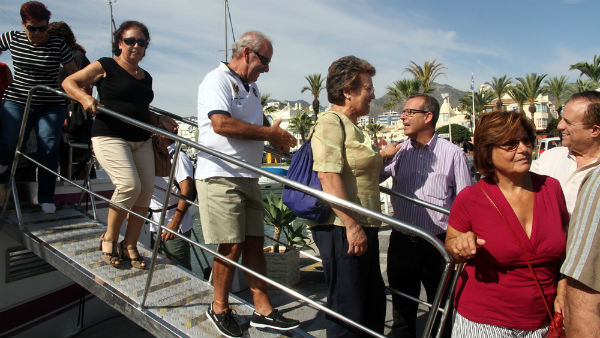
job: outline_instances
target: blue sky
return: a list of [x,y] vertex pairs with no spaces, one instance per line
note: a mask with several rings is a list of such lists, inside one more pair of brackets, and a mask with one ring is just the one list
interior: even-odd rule
[[[257,82],[261,91],[278,100],[312,99],[309,93],[299,93],[306,84],[305,75],[316,72],[325,75],[332,60],[350,54],[367,59],[378,69],[374,81],[377,97],[382,96],[393,81],[409,76],[404,70],[411,60],[421,65],[425,60],[436,59],[447,67],[446,75],[436,80],[463,90],[469,89],[471,73],[475,74],[475,86],[505,74],[511,77],[523,76],[529,72],[546,73],[550,76],[567,75],[572,82],[579,76],[578,72],[568,70],[570,64],[581,61],[591,61],[595,54],[600,54],[600,36],[597,32],[597,14],[600,10],[600,2],[596,0],[525,0],[485,1],[459,0],[449,1],[405,0],[230,0],[231,16],[236,37],[249,30],[261,30],[274,41],[274,54],[269,73],[263,74]],[[142,21],[149,26],[152,42],[141,65],[153,75],[155,98],[153,105],[183,116],[196,115],[196,89],[203,76],[224,59],[224,27],[223,0],[117,0],[113,6],[116,23],[131,19]],[[110,54],[109,8],[106,0],[43,0],[53,14],[51,20],[63,20],[71,25],[79,42],[87,49],[90,61]],[[2,0],[0,4],[0,32],[21,28],[19,10],[22,1]],[[10,52],[0,54],[0,62],[11,64]],[[320,98],[322,105],[326,105],[327,99],[324,91]]]

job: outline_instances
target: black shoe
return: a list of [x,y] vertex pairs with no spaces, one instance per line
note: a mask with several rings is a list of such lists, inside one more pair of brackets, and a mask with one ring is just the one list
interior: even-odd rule
[[251,326],[259,328],[269,328],[277,330],[288,330],[296,328],[299,326],[299,321],[297,320],[285,318],[283,315],[281,315],[277,309],[273,309],[273,311],[268,316],[264,316],[254,311],[252,317],[250,324]]
[[238,337],[242,337],[243,334],[241,329],[238,324],[233,317],[231,309],[229,309],[225,312],[219,314],[215,314],[212,304],[208,307],[206,314],[208,318],[214,325],[217,330],[224,336],[233,338]]

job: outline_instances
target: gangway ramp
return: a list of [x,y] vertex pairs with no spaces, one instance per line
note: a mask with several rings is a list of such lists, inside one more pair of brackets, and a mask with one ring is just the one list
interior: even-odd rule
[[[178,267],[159,254],[144,309],[140,307],[148,271],[131,268],[127,262],[120,269],[110,266],[101,260],[98,248],[100,236],[104,233],[106,227],[103,223],[92,219],[80,211],[70,207],[58,208],[55,214],[45,214],[39,208],[22,208],[23,226],[19,228],[14,210],[6,213],[0,220],[0,228],[71,279],[157,337],[216,337],[220,336],[206,317],[205,312],[213,297],[213,288],[209,283],[186,270]],[[242,299],[230,294],[231,307],[237,314],[236,318],[245,332],[243,337],[282,337],[282,332],[260,330],[248,326],[253,308]],[[298,328],[283,334],[287,336],[296,336],[307,337],[311,336]],[[140,254],[149,258],[152,252],[140,246]]]

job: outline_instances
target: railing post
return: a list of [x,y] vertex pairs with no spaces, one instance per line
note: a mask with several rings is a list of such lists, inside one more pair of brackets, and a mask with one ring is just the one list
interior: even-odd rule
[[140,303],[140,308],[144,308],[148,293],[149,288],[151,284],[153,274],[157,256],[160,245],[162,241],[161,239],[162,229],[170,196],[171,188],[170,188],[173,184],[177,163],[182,144],[178,140],[176,143],[176,149],[173,158],[168,182],[167,187],[165,194],[165,198],[161,212],[159,224],[156,239],[154,244],[152,256],[145,287],[143,293],[142,299]]
[[[28,93],[25,109],[23,113],[17,144],[15,149],[15,153],[11,167],[10,174],[10,179],[13,183],[8,185],[9,187],[7,192],[7,196],[12,191],[13,198],[15,203],[15,207],[20,229],[22,224],[21,213],[18,194],[16,188],[16,182],[14,178],[18,164],[21,149],[27,124],[30,111],[31,104],[33,93],[40,89],[36,86],[31,89]],[[5,199],[1,214],[5,214],[8,206],[8,198]]]

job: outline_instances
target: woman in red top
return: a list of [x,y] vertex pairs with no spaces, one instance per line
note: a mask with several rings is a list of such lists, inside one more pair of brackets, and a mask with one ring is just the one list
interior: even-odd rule
[[541,337],[546,335],[550,319],[540,292],[523,256],[527,255],[548,302],[557,312],[561,312],[562,280],[557,294],[557,285],[560,265],[565,255],[566,235],[565,229],[568,224],[568,214],[559,181],[529,171],[535,132],[533,124],[522,113],[497,111],[482,115],[476,127],[474,156],[475,166],[484,177],[477,184],[462,190],[454,202],[450,214],[446,240],[446,246],[457,263],[467,262],[456,289],[455,302],[456,315],[452,333],[452,337]]

